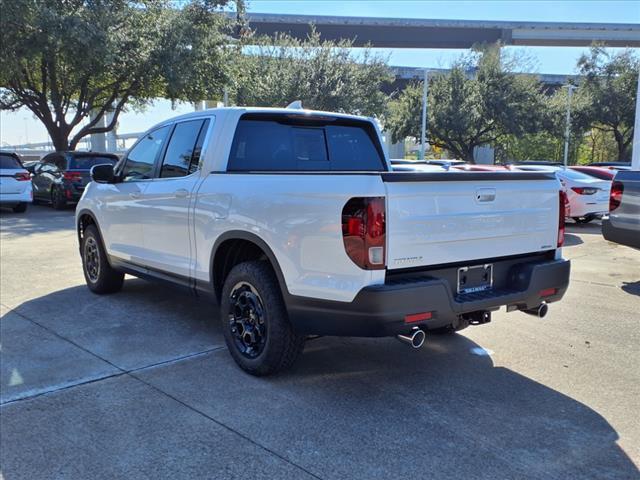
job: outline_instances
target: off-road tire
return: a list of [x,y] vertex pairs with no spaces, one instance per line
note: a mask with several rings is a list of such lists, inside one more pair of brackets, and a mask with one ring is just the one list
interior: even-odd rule
[[[109,263],[103,245],[101,238],[96,226],[90,225],[85,228],[82,238],[82,247],[81,252],[83,271],[88,288],[93,292],[99,294],[105,294],[114,293],[122,289],[124,278],[124,274],[112,268]],[[97,271],[92,262],[97,259]],[[92,252],[88,255],[88,249]]]
[[[221,321],[225,340],[232,357],[241,368],[250,374],[256,376],[264,376],[274,374],[286,370],[292,366],[303,350],[305,337],[296,333],[289,321],[285,305],[278,281],[270,265],[263,261],[249,261],[235,265],[224,281],[221,297],[220,308]],[[238,285],[249,286],[254,290],[262,305],[263,322],[266,329],[264,344],[256,357],[250,358],[243,353],[233,330],[235,324],[231,319],[232,305],[237,305],[231,294],[238,291]]]

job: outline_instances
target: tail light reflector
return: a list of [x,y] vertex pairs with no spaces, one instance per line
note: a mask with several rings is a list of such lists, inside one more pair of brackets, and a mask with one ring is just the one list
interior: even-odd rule
[[345,250],[350,259],[361,268],[369,270],[384,269],[386,261],[386,234],[385,197],[357,197],[349,200],[345,205],[342,212],[342,233]]
[[558,248],[563,246],[565,238],[565,215],[566,209],[567,197],[566,193],[562,190],[560,190],[559,193],[558,229],[557,244]]
[[67,171],[63,173],[63,177],[64,179],[69,181],[76,182],[81,181],[83,175],[79,172],[71,171]]
[[404,316],[404,322],[407,323],[414,323],[422,321],[431,319],[432,317],[432,313],[430,312],[424,312],[422,313],[412,314]]
[[620,206],[624,189],[623,183],[619,181],[613,181],[610,193],[609,211],[611,212],[615,210]]
[[19,172],[14,175],[14,178],[18,181],[29,181],[31,178],[29,173],[27,172]]
[[542,297],[546,297],[550,296],[555,295],[557,290],[554,288],[548,288],[539,292],[539,296]]

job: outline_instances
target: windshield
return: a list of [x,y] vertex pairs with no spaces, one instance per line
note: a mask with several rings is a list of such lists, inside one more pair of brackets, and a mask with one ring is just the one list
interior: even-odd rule
[[69,169],[88,170],[92,167],[96,165],[105,164],[115,164],[117,160],[116,158],[109,156],[78,156],[76,157],[72,157],[69,165]]
[[11,155],[4,154],[0,154],[0,169],[21,169],[23,168],[18,159]]

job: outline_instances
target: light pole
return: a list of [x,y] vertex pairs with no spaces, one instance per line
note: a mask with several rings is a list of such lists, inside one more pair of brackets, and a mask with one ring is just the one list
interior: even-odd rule
[[427,115],[428,74],[428,70],[426,68],[424,72],[423,98],[422,99],[422,113],[421,136],[420,160],[424,160],[425,156],[426,144],[426,137]]
[[565,170],[567,168],[568,160],[568,153],[570,132],[571,122],[571,100],[573,91],[576,87],[573,85],[567,85],[568,91],[567,107],[566,118],[565,139],[564,148],[564,157],[563,161]]
[[634,132],[632,144],[632,170],[636,170],[640,171],[640,74],[639,76],[637,86],[636,102],[634,128]]

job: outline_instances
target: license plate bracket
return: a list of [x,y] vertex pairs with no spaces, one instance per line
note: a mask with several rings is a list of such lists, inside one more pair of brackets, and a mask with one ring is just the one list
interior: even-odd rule
[[490,290],[493,286],[493,264],[485,264],[481,265],[469,266],[459,268],[457,275],[457,294],[464,294]]

